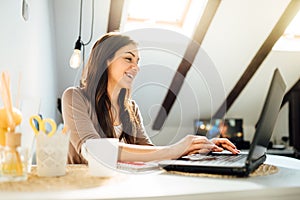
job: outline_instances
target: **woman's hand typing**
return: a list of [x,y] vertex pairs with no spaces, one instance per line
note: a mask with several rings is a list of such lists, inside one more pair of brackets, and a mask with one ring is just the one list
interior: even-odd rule
[[240,152],[239,151],[234,144],[227,139],[225,138],[214,138],[210,140],[206,137],[204,136],[188,135],[182,139],[178,142],[170,146],[172,152],[174,152],[174,156],[173,156],[175,159],[185,155],[193,154],[198,153],[202,154],[206,154],[212,151],[219,152],[223,151],[225,149],[233,153],[233,154],[237,154]]

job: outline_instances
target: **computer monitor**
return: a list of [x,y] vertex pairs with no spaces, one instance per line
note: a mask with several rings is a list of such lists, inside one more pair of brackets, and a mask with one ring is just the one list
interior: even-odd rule
[[206,136],[209,140],[215,137],[220,137],[227,138],[231,141],[236,144],[243,142],[243,134],[244,136],[243,129],[243,119],[232,118],[229,118],[225,119],[199,119],[194,121],[194,123],[195,131],[196,135]]

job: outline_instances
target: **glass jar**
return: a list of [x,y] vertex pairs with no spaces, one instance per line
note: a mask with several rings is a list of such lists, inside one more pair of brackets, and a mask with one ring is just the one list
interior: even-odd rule
[[2,181],[3,177],[2,168],[3,156],[4,150],[4,146],[0,145],[0,183]]
[[20,181],[27,180],[27,169],[28,153],[26,149],[21,147],[20,148],[21,140],[21,133],[7,132],[6,135],[6,141],[5,146],[1,151],[1,165],[0,163],[1,169],[1,181]]

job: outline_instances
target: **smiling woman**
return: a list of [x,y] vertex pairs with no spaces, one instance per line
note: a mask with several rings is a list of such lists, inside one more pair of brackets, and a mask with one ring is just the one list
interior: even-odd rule
[[132,44],[131,44],[124,47],[123,47],[117,51],[113,60],[112,61],[108,61],[108,78],[109,76],[108,85],[108,90],[110,94],[114,94],[114,90],[118,93],[121,88],[125,88],[130,89],[133,81],[139,70],[138,64],[139,58],[136,45]]
[[223,138],[210,141],[206,137],[190,135],[185,137],[177,143],[167,146],[154,146],[145,131],[141,115],[137,105],[130,97],[130,93],[133,81],[139,71],[138,63],[139,59],[137,44],[128,37],[115,33],[108,33],[98,40],[93,47],[87,64],[84,69],[87,70],[82,78],[82,83],[81,87],[72,87],[67,89],[64,93],[62,99],[62,112],[65,124],[69,127],[71,132],[70,136],[69,163],[86,163],[85,153],[85,143],[88,139],[111,138],[118,138],[120,150],[118,160],[121,161],[147,161],[167,159],[175,159],[179,157],[190,153],[216,151],[221,151],[224,149],[216,145],[217,144],[235,153],[239,153],[235,146],[228,140]]

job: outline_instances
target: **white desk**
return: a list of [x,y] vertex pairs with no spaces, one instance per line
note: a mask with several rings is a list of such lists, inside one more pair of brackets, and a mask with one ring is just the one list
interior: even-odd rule
[[230,179],[220,178],[194,177],[161,173],[153,173],[133,175],[129,175],[123,174],[113,178],[108,183],[101,186],[84,189],[61,191],[37,192],[10,192],[0,191],[0,199],[90,199],[131,199],[135,198],[142,199],[183,199],[187,200],[192,199],[237,199],[241,200],[254,199],[299,199],[300,193],[300,160],[292,158],[273,155],[268,155],[265,163],[277,166],[280,172],[272,175],[243,178],[234,178]]

